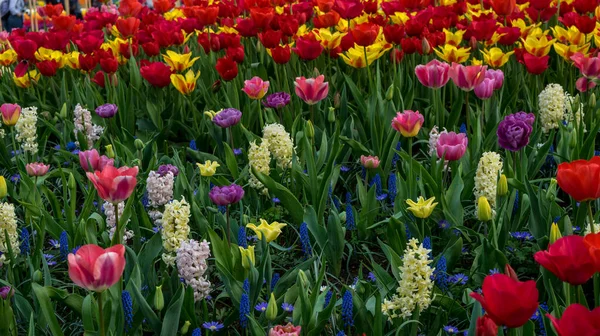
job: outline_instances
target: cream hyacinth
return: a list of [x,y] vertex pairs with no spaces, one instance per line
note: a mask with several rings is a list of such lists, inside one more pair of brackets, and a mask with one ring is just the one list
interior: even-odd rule
[[207,260],[210,256],[210,251],[209,244],[205,239],[201,242],[191,239],[190,240],[182,242],[180,247],[177,251],[176,259],[179,276],[184,280],[186,284],[193,288],[195,301],[198,301],[206,297],[210,292],[210,286],[211,284],[204,275],[208,269]]
[[410,317],[417,306],[421,311],[429,307],[432,301],[431,293],[433,286],[432,276],[435,269],[429,265],[433,261],[428,257],[431,250],[424,248],[422,242],[420,245],[416,238],[412,238],[408,243],[404,252],[403,261],[403,265],[399,267],[400,273],[400,278],[396,292],[390,300],[385,299],[382,305],[382,311],[390,320],[399,317],[406,318]]
[[[576,112],[573,112],[573,106],[575,99],[563,89],[561,85],[554,83],[552,84],[548,84],[544,90],[538,95],[539,116],[543,132],[547,134],[550,130],[558,128],[561,122],[566,121],[570,123],[573,122],[579,123],[583,117],[583,103],[576,107]],[[584,129],[585,131],[585,125],[583,125]]]
[[[254,140],[251,144],[250,142],[250,147],[248,153],[249,164],[251,168],[253,167],[259,172],[268,176],[270,172],[270,164],[271,158],[269,149],[269,145],[268,141],[263,139],[259,147]],[[268,190],[264,186],[252,173],[250,170],[250,177],[249,182],[250,186],[261,191],[263,194],[267,194]]]
[[162,219],[162,227],[161,231],[164,249],[163,258],[166,264],[171,265],[175,262],[175,256],[173,255],[185,240],[187,240],[190,232],[189,222],[190,214],[190,207],[183,197],[181,201],[175,200],[166,204]]
[[149,205],[153,207],[158,207],[163,205],[169,202],[173,197],[174,176],[172,172],[168,172],[162,177],[157,171],[151,171],[146,181],[146,186],[148,195]]
[[294,151],[293,143],[290,135],[281,124],[274,123],[265,126],[263,130],[263,142],[267,140],[269,150],[277,162],[277,166],[283,169],[287,169],[291,168],[292,158]]
[[0,203],[0,231],[4,234],[0,234],[0,252],[3,252],[0,256],[0,265],[1,265],[8,261],[6,259],[6,254],[8,251],[8,246],[4,232],[7,233],[12,251],[15,255],[20,253],[20,245],[17,230],[17,221],[15,213],[14,205],[9,203]]
[[475,203],[477,207],[477,200],[482,196],[487,199],[493,211],[494,211],[496,203],[497,185],[498,178],[502,171],[502,163],[500,155],[494,152],[484,152],[479,161],[474,180],[475,180],[474,189]]
[[21,115],[15,125],[15,129],[17,133],[15,139],[20,142],[24,151],[35,155],[38,151],[37,134],[37,128],[36,124],[38,119],[37,107],[30,107],[22,109]]
[[93,124],[92,121],[91,112],[83,107],[79,104],[77,104],[74,111],[74,118],[73,120],[75,128],[74,132],[76,137],[78,133],[83,133],[87,140],[87,144],[89,148],[93,147],[94,141],[98,140],[104,131],[103,127]]

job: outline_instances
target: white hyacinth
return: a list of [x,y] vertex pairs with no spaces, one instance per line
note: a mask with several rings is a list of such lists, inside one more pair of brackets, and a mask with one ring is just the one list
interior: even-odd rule
[[475,203],[477,207],[477,200],[483,195],[488,201],[492,209],[495,209],[497,190],[497,183],[499,175],[502,171],[502,162],[499,154],[494,152],[485,152],[480,159],[476,171],[474,189]]
[[151,171],[148,176],[146,185],[149,203],[153,207],[158,207],[164,205],[172,200],[173,196],[174,176],[172,172],[167,172],[163,177],[155,171]]
[[8,251],[8,246],[6,240],[6,236],[7,234],[9,239],[10,245],[12,250],[15,255],[20,253],[20,246],[18,234],[17,229],[17,219],[15,213],[14,205],[9,203],[0,203],[0,230],[3,234],[0,235],[0,252],[2,252],[0,255],[0,266],[6,262],[6,254]]
[[78,133],[83,133],[87,140],[87,144],[90,149],[93,145],[94,141],[99,140],[104,130],[102,126],[96,125],[92,123],[92,119],[91,112],[83,107],[79,104],[77,104],[74,111],[74,118],[73,120],[75,127],[74,131],[76,138]]
[[210,256],[210,252],[209,243],[205,240],[199,243],[198,241],[191,239],[181,243],[181,245],[177,252],[176,260],[179,276],[184,280],[186,284],[193,288],[195,301],[198,301],[206,297],[210,292],[210,286],[211,284],[205,276],[208,267],[207,260]]
[[[106,217],[106,224],[109,229],[109,236],[112,241],[116,228],[116,219],[114,205],[108,202],[103,202],[103,210]],[[125,203],[123,202],[118,203],[118,207],[120,222],[123,223],[121,220],[124,210]],[[123,237],[123,240],[126,241],[132,238],[134,234],[132,230],[126,230]],[[130,221],[128,220],[126,224],[125,225]]]
[[35,107],[30,107],[22,109],[20,117],[15,125],[15,129],[17,133],[15,139],[20,142],[24,151],[35,155],[38,151],[37,134],[37,128],[36,124],[38,119],[37,108]]

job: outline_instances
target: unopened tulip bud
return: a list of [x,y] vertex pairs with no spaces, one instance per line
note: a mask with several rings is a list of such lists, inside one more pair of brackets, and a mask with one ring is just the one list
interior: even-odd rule
[[299,270],[298,274],[298,278],[300,282],[304,288],[309,288],[310,283],[306,274],[303,270]]
[[311,121],[309,121],[311,120],[307,121],[305,129],[306,136],[310,139],[313,139],[315,134],[314,127]]
[[580,107],[580,103],[581,99],[579,95],[576,95],[573,101],[572,111],[574,115],[575,114],[579,111]]
[[518,281],[518,277],[516,273],[512,267],[507,263],[505,266],[505,274],[515,280]]
[[217,80],[212,84],[211,89],[212,92],[215,93],[219,91],[221,87],[221,80]]
[[477,39],[473,36],[472,36],[469,41],[469,45],[473,51],[477,50],[478,46]]
[[107,145],[106,147],[105,145],[106,154],[109,158],[113,159],[115,158],[115,154],[112,145]]
[[7,186],[5,178],[2,176],[0,176],[0,199],[6,197],[7,193]]
[[40,270],[36,270],[33,275],[33,281],[36,283],[41,283],[43,280],[43,274]]
[[385,99],[389,101],[391,101],[393,99],[394,95],[394,91],[395,89],[394,84],[391,84],[388,88],[386,92]]
[[590,107],[596,107],[596,97],[595,93],[593,93],[590,95],[589,102],[590,103],[588,103]]
[[145,145],[143,141],[142,140],[138,138],[139,139],[135,139],[134,144],[137,150],[141,150],[144,149]]
[[550,232],[549,243],[552,244],[562,237],[562,235],[558,226],[557,223],[552,223]]
[[153,303],[156,310],[161,311],[164,307],[164,298],[162,290],[162,285],[156,287]]
[[498,196],[504,196],[508,194],[508,188],[507,179],[505,175],[503,174],[501,174],[498,183],[497,188],[497,192]]
[[486,197],[482,196],[480,196],[478,200],[478,202],[477,215],[479,220],[484,222],[489,221],[492,219],[492,212],[491,207]]
[[333,107],[329,107],[328,116],[328,120],[330,123],[334,123],[336,120],[335,112],[335,108]]
[[184,335],[188,333],[190,325],[191,325],[191,322],[189,321],[185,321],[185,322],[180,331],[181,331],[181,334]]
[[277,302],[273,293],[271,293],[271,294],[266,311],[266,318],[270,321],[272,321],[276,319],[278,312]]
[[345,211],[340,213],[339,214],[339,218],[340,222],[345,223],[347,218],[347,215]]
[[69,189],[75,189],[76,187],[76,182],[73,174],[71,173],[69,173],[68,184]]
[[573,128],[571,132],[569,146],[571,148],[575,148],[577,144],[577,130]]
[[65,102],[62,107],[59,113],[59,115],[62,119],[66,119],[67,117],[67,107]]
[[341,96],[339,92],[336,92],[334,96],[333,102],[333,106],[336,108],[339,108],[341,105]]
[[422,53],[425,55],[427,55],[431,53],[431,45],[425,36],[422,40]]
[[550,184],[547,190],[546,195],[546,199],[549,201],[554,201],[556,197],[557,191],[557,181],[555,178],[551,178]]

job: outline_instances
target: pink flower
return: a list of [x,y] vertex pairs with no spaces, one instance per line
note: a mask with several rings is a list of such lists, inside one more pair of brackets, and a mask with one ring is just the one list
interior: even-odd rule
[[294,84],[295,86],[295,91],[296,95],[306,103],[310,105],[313,105],[326,98],[329,90],[328,82],[324,82],[324,76],[322,75],[317,76],[319,77],[313,78],[297,77]]
[[102,171],[88,172],[86,173],[88,178],[92,181],[100,197],[106,201],[114,204],[126,200],[132,193],[137,182],[136,177],[138,173],[138,167],[129,168],[125,166],[118,169],[110,165],[106,165]]
[[376,156],[367,156],[361,155],[361,158],[360,158],[362,166],[369,169],[375,169],[379,167],[380,161],[378,157]]
[[111,159],[104,155],[100,156],[96,149],[90,149],[92,150],[81,151],[78,153],[81,167],[86,171],[97,171],[95,170],[101,171],[108,165],[114,165],[114,159]]
[[126,261],[124,255],[125,251],[125,247],[120,244],[104,249],[94,244],[90,244],[80,247],[75,254],[71,253],[68,256],[68,268],[69,276],[74,283],[83,288],[97,292],[101,292],[118,282],[124,270]]
[[502,87],[504,79],[504,74],[502,70],[498,69],[496,70],[492,69],[488,69],[485,73],[485,78],[493,79],[495,81],[494,84],[494,90],[498,90]]
[[581,53],[578,52],[571,56],[571,60],[573,60],[575,66],[581,71],[582,75],[590,79],[595,79],[600,78],[600,57],[587,57]]
[[269,336],[300,336],[301,334],[301,326],[295,326],[290,323],[289,322],[286,326],[278,325],[272,328],[269,332]]
[[0,106],[0,111],[2,115],[2,120],[5,125],[10,126],[14,126],[17,122],[20,116],[21,112],[21,107],[17,104],[13,104],[5,103]]
[[466,134],[462,133],[449,132],[443,131],[439,136],[436,147],[437,151],[437,156],[446,160],[451,161],[455,161],[460,159],[465,154],[468,144],[468,140]]
[[427,87],[436,89],[445,86],[449,79],[449,70],[450,66],[448,64],[434,59],[425,65],[417,65],[415,69],[415,73],[417,77],[421,84]]
[[270,84],[269,81],[264,81],[259,77],[256,76],[251,79],[244,82],[244,87],[242,90],[247,94],[249,98],[254,99],[262,99],[267,92]]
[[597,84],[592,80],[586,77],[582,77],[577,80],[575,85],[578,91],[583,92],[585,92],[594,88]]
[[475,87],[474,91],[476,96],[481,99],[484,100],[489,99],[493,95],[495,84],[495,80],[493,79],[488,78],[484,78],[484,80],[479,84]]
[[393,118],[391,124],[394,129],[399,132],[405,137],[413,137],[417,135],[422,126],[424,121],[424,117],[417,111],[407,110],[402,113],[398,112],[395,118]]
[[35,177],[44,176],[48,171],[50,166],[48,165],[42,164],[44,163],[34,162],[36,163],[31,163],[27,164],[25,168],[26,168],[27,174],[31,176],[37,176]]
[[457,63],[453,63],[449,71],[449,75],[452,80],[456,86],[465,91],[471,91],[479,84],[484,80],[487,66],[476,65],[466,66]]

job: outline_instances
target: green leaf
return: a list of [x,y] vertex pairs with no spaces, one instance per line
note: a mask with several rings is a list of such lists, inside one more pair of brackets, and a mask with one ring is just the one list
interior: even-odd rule
[[259,181],[264,184],[273,195],[279,198],[284,207],[289,211],[293,221],[296,225],[302,223],[303,218],[304,214],[303,206],[289,189],[282,185],[276,182],[270,177],[266,175],[259,173],[253,166],[252,171]]
[[181,309],[183,304],[184,298],[184,294],[183,285],[180,286],[176,293],[171,301],[172,303],[167,310],[164,319],[162,327],[161,336],[176,336],[178,332],[179,327]]
[[62,336],[64,335],[58,322],[55,311],[52,304],[46,288],[43,287],[36,283],[32,283],[32,289],[37,300],[39,304],[42,314],[50,329],[52,335],[57,336]]
[[135,283],[131,281],[130,285],[131,291],[135,297],[135,300],[139,308],[143,314],[146,318],[150,326],[154,331],[155,335],[159,333],[162,327],[162,323],[158,318],[141,293],[139,289]]
[[444,204],[443,211],[447,218],[456,226],[463,225],[464,213],[463,207],[461,201],[461,196],[464,186],[463,181],[461,177],[462,171],[462,166],[459,166],[458,171],[454,174],[454,178],[451,184],[448,188],[445,194],[443,201]]

